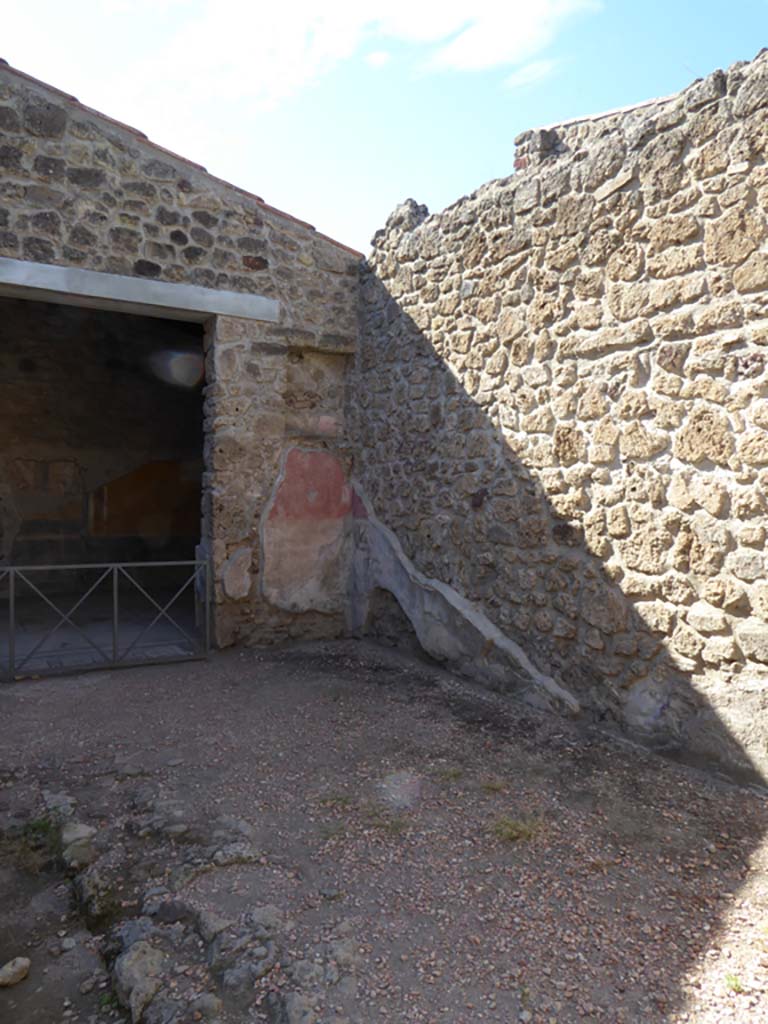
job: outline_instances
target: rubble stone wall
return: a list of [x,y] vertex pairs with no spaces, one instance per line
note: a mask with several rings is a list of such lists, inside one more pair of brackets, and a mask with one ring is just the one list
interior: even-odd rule
[[[279,608],[265,599],[260,576],[265,554],[261,547],[261,519],[291,448],[337,453],[341,466],[346,445],[341,397],[348,355],[354,351],[357,329],[358,254],[316,232],[311,226],[208,174],[205,169],[151,144],[141,133],[87,108],[69,96],[0,64],[0,256],[270,297],[280,301],[278,323],[214,316],[206,326],[205,455],[202,549],[213,556],[216,597],[216,632],[219,643],[294,635],[334,635],[343,628],[337,553],[329,554],[321,569],[337,600],[317,611],[311,598]],[[294,531],[312,527],[302,521],[294,523]]]
[[357,255],[315,231],[311,226],[268,206],[260,199],[212,176],[202,167],[155,146],[140,133],[83,106],[71,98],[0,64],[0,256],[267,296],[281,301],[281,321],[269,331],[273,339],[331,349],[349,348],[355,337],[354,310],[349,298],[356,288]]
[[377,237],[364,275],[361,337],[350,410],[357,443],[355,476],[420,572],[450,585],[476,604],[545,671],[554,673],[594,717],[661,743],[737,760],[739,747],[764,767],[768,764],[768,585],[764,552],[768,510],[768,53],[750,63],[712,74],[675,97],[633,110],[520,137],[516,175],[489,184],[434,217],[411,200],[397,209]]

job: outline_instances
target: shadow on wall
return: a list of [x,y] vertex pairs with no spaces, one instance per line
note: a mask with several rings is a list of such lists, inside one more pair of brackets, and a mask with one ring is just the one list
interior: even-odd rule
[[[393,593],[426,651],[454,668],[538,706],[563,713],[636,740],[664,754],[747,783],[764,783],[763,765],[757,765],[695,685],[681,658],[668,649],[662,620],[653,630],[587,544],[581,524],[556,512],[539,479],[513,451],[493,418],[465,389],[422,331],[373,273],[365,271],[363,291],[368,316],[364,327],[356,386],[358,454],[351,585],[351,626],[358,631],[378,632],[368,603],[378,588]],[[667,501],[663,489],[655,491],[645,466],[628,463],[628,487],[660,517]]]
[[[670,654],[660,631],[651,631],[587,545],[580,529],[555,511],[535,475],[518,458],[486,411],[468,394],[416,325],[371,273],[364,282],[369,307],[382,310],[382,320],[369,320],[357,383],[359,456],[357,493],[352,560],[352,626],[390,640],[398,618],[381,590],[394,594],[426,650],[440,660],[501,690],[637,739],[663,753],[748,781],[763,780],[755,764]],[[681,833],[670,823],[673,815],[626,773],[612,778],[586,735],[582,749],[574,752],[574,778],[587,771],[608,802],[584,809],[609,828],[620,818],[617,861],[606,869],[606,903],[616,909],[608,943],[600,931],[590,932],[591,955],[602,962],[599,987],[585,975],[579,999],[611,1000],[637,988],[658,1007],[643,1020],[665,1022],[674,1009],[687,1007],[689,978],[705,967],[720,977],[723,961],[707,959],[707,951],[729,945],[730,903],[736,899],[763,834],[748,813],[724,836],[721,812],[729,794],[705,789],[687,805],[686,838],[697,842],[680,850]],[[531,927],[517,938],[516,959],[533,963],[539,951]],[[574,956],[567,945],[552,948],[545,985],[559,985],[561,958]],[[576,645],[579,638],[614,668],[610,675]],[[701,894],[711,886],[715,872],[720,914]],[[520,884],[516,870],[496,881],[501,890]],[[625,869],[644,897],[629,900]],[[376,516],[385,521],[411,524],[396,536]],[[562,1020],[581,1019],[569,997]],[[645,827],[630,824],[642,808],[649,818]],[[542,904],[558,908],[558,897],[542,893]],[[663,821],[664,840],[651,828],[651,820]],[[647,486],[639,466],[632,486]],[[657,953],[638,956],[652,941]],[[684,867],[670,866],[679,854]],[[529,736],[541,735],[532,722]],[[373,402],[381,419],[369,414]],[[662,862],[670,874],[660,878]]]

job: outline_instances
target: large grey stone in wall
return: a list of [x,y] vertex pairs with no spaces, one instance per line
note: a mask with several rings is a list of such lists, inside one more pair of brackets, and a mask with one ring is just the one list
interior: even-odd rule
[[251,568],[253,556],[252,547],[244,546],[236,549],[222,566],[220,576],[225,595],[233,600],[240,600],[247,597],[252,586]]

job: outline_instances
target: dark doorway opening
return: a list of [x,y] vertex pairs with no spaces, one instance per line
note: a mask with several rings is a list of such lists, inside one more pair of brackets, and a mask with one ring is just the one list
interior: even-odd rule
[[205,629],[200,606],[208,588],[193,564],[200,539],[203,426],[203,327],[199,324],[18,299],[0,299],[0,671],[11,677],[193,655]]

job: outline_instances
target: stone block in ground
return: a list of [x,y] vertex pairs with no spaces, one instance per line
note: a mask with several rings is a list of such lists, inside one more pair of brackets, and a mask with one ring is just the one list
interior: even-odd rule
[[5,964],[0,970],[0,987],[10,987],[19,983],[25,979],[29,973],[31,962],[27,957],[16,957]]
[[166,960],[164,954],[145,941],[138,941],[126,952],[117,958],[114,969],[114,976],[116,993],[121,1004],[130,1010],[133,1024],[137,1024],[141,1019],[145,1008],[160,989]]
[[274,992],[268,995],[264,1004],[264,1008],[269,1024],[315,1024],[317,1018],[307,997],[297,992],[280,993]]
[[98,854],[93,845],[92,841],[98,831],[94,828],[81,823],[69,822],[62,827],[61,840],[63,851],[62,856],[64,861],[69,868],[75,869],[87,866],[97,859]]
[[422,778],[416,773],[409,770],[400,770],[388,774],[380,782],[378,788],[381,801],[395,810],[405,810],[413,808],[418,802],[421,794],[422,786]]

